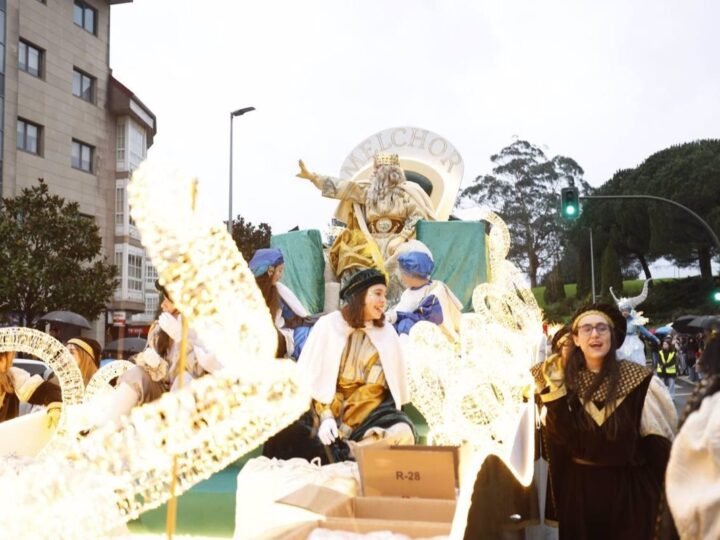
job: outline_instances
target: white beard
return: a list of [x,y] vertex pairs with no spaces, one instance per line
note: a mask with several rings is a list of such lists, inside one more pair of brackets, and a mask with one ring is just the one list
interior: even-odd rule
[[367,193],[367,198],[366,202],[371,205],[376,206],[378,202],[385,199],[393,193],[400,184],[406,180],[404,173],[400,167],[387,165],[384,165],[377,168],[370,179],[371,186]]

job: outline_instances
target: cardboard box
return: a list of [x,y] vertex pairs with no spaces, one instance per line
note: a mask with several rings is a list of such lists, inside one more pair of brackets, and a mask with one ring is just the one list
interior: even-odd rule
[[315,528],[364,533],[376,531],[389,531],[417,538],[449,535],[455,510],[458,481],[458,449],[453,447],[399,446],[371,445],[356,452],[360,472],[362,497],[350,497],[330,489],[318,486],[306,486],[277,502],[300,507],[326,517],[325,519],[297,525],[271,537],[275,540],[305,540]]
[[333,518],[327,520],[304,524],[286,532],[283,536],[275,537],[279,540],[306,540],[315,529],[320,528],[345,532],[366,533],[381,531],[388,531],[400,534],[404,534],[411,538],[428,538],[449,535],[451,525],[447,524],[424,522],[391,522],[384,520],[358,520]]
[[402,498],[394,497],[349,497],[330,489],[318,486],[306,486],[277,502],[297,506],[325,516],[327,519],[298,525],[275,535],[273,540],[305,540],[315,528],[321,528],[363,533],[377,531],[389,531],[405,534],[413,538],[449,535],[456,501],[447,499]]
[[456,500],[458,481],[458,448],[439,446],[382,446],[374,445],[363,448],[356,454],[361,480],[361,493],[365,496],[413,497]]

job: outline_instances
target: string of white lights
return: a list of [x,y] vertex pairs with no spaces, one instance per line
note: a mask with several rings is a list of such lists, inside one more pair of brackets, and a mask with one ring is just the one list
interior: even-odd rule
[[[63,404],[71,405],[82,403],[84,391],[84,384],[81,373],[73,356],[60,342],[48,334],[34,329],[21,327],[0,328],[0,352],[13,351],[25,353],[36,357],[48,364],[58,378],[62,394]],[[67,416],[65,406],[61,410],[57,428],[45,449],[50,450],[57,441],[57,439],[65,436],[67,425]]]
[[[177,306],[206,345],[210,345],[226,370],[195,380],[181,391],[168,393],[158,400],[135,409],[117,425],[105,425],[79,440],[63,437],[63,444],[27,467],[0,470],[0,520],[3,524],[3,534],[10,538],[102,538],[108,531],[169,499],[173,456],[177,456],[177,494],[224,467],[296,419],[309,405],[309,394],[296,383],[296,363],[274,359],[276,333],[268,312],[254,279],[226,230],[208,225],[190,209],[190,181],[146,163],[135,172],[129,190],[133,218],[160,277]],[[28,523],[42,523],[43,529],[28,529]],[[168,220],[167,208],[173,209]]]
[[[459,343],[449,342],[435,325],[425,322],[417,323],[411,331],[409,343],[410,353],[409,379],[412,401],[428,422],[432,443],[464,446],[467,466],[462,482],[451,537],[459,540],[464,534],[475,478],[486,456],[492,453],[502,458],[521,483],[528,485],[532,478],[532,438],[528,429],[532,404],[524,400],[533,384],[529,369],[542,333],[542,313],[522,274],[507,258],[510,246],[510,236],[505,222],[492,212],[486,211],[479,217],[491,225],[488,241],[488,282],[475,287],[472,299],[474,313],[462,314]],[[522,436],[530,446],[523,449],[521,460],[513,462],[511,458],[519,433],[524,429]]]
[[85,389],[83,400],[86,403],[90,401],[100,393],[111,391],[113,388],[110,383],[114,379],[122,375],[135,364],[126,360],[115,360],[102,367],[93,375]]

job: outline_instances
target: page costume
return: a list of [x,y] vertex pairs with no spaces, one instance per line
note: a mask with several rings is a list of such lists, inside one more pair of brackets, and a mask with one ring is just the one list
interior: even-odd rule
[[429,279],[434,267],[432,255],[427,247],[417,240],[411,240],[398,258],[398,262],[401,272],[427,280],[425,284],[418,287],[406,289],[402,294],[397,305],[387,313],[387,320],[393,324],[399,335],[408,334],[414,325],[420,321],[426,321],[438,325],[448,338],[452,341],[458,340],[460,323],[462,304],[446,284],[440,281]]
[[[400,408],[409,401],[405,361],[398,336],[391,325],[375,326],[370,320],[361,328],[352,328],[339,310],[320,318],[313,328],[298,361],[298,368],[309,388],[312,401],[311,409],[297,422],[265,443],[265,456],[287,459],[291,457],[320,458],[324,461],[337,461],[351,458],[349,448],[345,441],[359,441],[374,432],[380,434],[398,424],[407,424],[416,440],[413,424]],[[339,434],[338,440],[324,448],[315,433],[316,425],[329,418],[335,418]],[[352,277],[361,279],[365,274],[374,273],[385,282],[382,274],[373,270],[366,270]],[[356,293],[363,294],[367,286]]]
[[[280,300],[279,305],[275,313],[271,313],[278,335],[279,344],[277,353],[280,357],[286,355],[296,360],[299,356],[312,326],[312,322],[308,319],[310,315],[292,290],[280,282],[273,284],[266,280],[261,288],[264,296],[268,294],[272,295],[272,288],[277,291]],[[248,265],[256,279],[271,279],[272,273],[276,271],[277,267],[284,264],[284,257],[282,251],[276,248],[264,248],[256,250]],[[271,299],[265,298],[268,309],[274,309],[268,304],[273,303]],[[271,287],[270,294],[264,287]]]
[[29,403],[35,405],[47,405],[53,402],[62,402],[61,390],[59,386],[48,381],[44,381],[40,375],[31,375],[26,371],[17,367],[9,367],[8,374],[13,386],[13,392],[5,392],[0,389],[0,422],[16,418],[19,414],[19,406],[21,402]]
[[[158,342],[162,328],[156,320],[149,331],[146,350],[135,357],[136,365],[121,375],[118,381],[118,387],[122,383],[128,384],[139,397],[137,404],[147,403],[159,398],[163,393],[177,388],[179,384],[178,372],[179,368],[181,339],[173,339],[172,343],[164,356],[158,355]],[[186,355],[184,381],[187,385],[190,380],[215,371],[222,367],[214,355],[204,346],[195,332],[190,329],[188,333],[188,349]],[[175,319],[178,325],[182,325],[182,316],[178,315]]]
[[[558,520],[560,539],[587,540],[593,539],[642,540],[653,538],[657,512],[663,485],[663,479],[677,422],[675,408],[664,385],[649,369],[626,360],[619,361],[619,384],[613,410],[607,401],[608,381],[604,380],[586,403],[581,397],[599,375],[583,367],[578,373],[577,388],[568,389],[558,355],[554,355],[541,366],[535,366],[534,373],[545,411],[544,432],[546,436],[550,473],[546,517]],[[608,420],[613,417],[618,431],[611,434]],[[618,324],[622,324],[622,316],[616,311]],[[621,333],[615,326],[616,336]]]

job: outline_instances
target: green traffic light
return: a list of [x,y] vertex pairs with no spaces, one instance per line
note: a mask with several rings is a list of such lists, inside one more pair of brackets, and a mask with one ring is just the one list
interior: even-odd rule
[[573,206],[570,206],[566,207],[566,214],[570,215],[574,215],[576,211],[576,208]]
[[720,290],[717,290],[712,293],[712,298],[714,302],[719,303],[720,303]]

